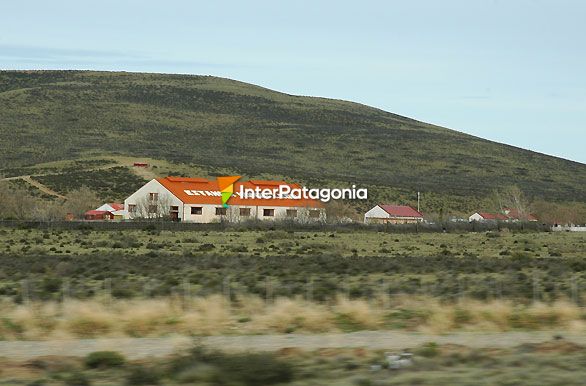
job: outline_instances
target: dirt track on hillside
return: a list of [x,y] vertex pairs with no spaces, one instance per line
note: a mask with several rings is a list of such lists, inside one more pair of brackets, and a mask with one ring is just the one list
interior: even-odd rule
[[304,350],[315,350],[323,348],[353,348],[382,349],[392,351],[413,348],[429,342],[435,342],[439,344],[454,344],[477,348],[507,348],[529,343],[538,343],[552,340],[554,336],[561,335],[567,341],[586,346],[586,335],[576,335],[552,332],[465,333],[460,333],[445,335],[432,335],[416,333],[394,332],[356,332],[356,333],[312,335],[295,334],[281,335],[216,336],[193,338],[182,336],[159,338],[122,338],[45,341],[0,341],[0,357],[23,360],[41,356],[53,355],[64,356],[84,356],[94,351],[109,350],[117,351],[131,359],[138,359],[152,357],[164,357],[198,343],[209,347],[230,351],[274,351],[286,348],[298,348]]

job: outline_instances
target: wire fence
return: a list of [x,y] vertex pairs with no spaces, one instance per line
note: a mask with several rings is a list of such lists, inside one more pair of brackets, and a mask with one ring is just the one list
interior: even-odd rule
[[453,233],[500,231],[505,230],[527,232],[551,232],[551,226],[535,222],[452,222],[404,224],[375,224],[347,223],[335,224],[323,222],[301,223],[286,220],[278,221],[249,221],[236,223],[232,222],[199,223],[164,221],[36,221],[0,220],[0,228],[75,230],[117,231],[124,230],[190,231],[274,230],[278,229],[298,231],[364,231],[398,233]]
[[463,299],[494,300],[515,300],[523,302],[552,302],[558,300],[569,301],[582,307],[585,301],[583,289],[586,285],[586,277],[581,273],[570,273],[553,282],[547,281],[546,272],[534,271],[522,282],[510,277],[487,277],[480,281],[473,277],[462,275],[454,275],[443,280],[427,281],[403,279],[399,280],[382,279],[368,285],[357,283],[341,282],[333,288],[330,283],[325,286],[318,276],[310,275],[304,283],[283,283],[276,277],[267,277],[251,288],[241,282],[234,276],[226,276],[212,285],[205,286],[191,281],[187,278],[170,286],[165,281],[149,279],[139,283],[130,282],[126,279],[106,278],[89,286],[69,278],[63,279],[59,286],[49,289],[43,280],[23,279],[13,298],[19,303],[28,304],[50,300],[61,302],[71,299],[86,299],[99,298],[108,303],[116,299],[148,299],[172,297],[182,299],[186,305],[192,299],[220,295],[232,303],[242,297],[252,295],[263,299],[267,304],[271,304],[278,298],[302,298],[308,301],[325,303],[333,301],[341,297],[349,299],[377,299],[378,303],[388,306],[394,296],[412,295],[437,298],[450,302],[456,302]]

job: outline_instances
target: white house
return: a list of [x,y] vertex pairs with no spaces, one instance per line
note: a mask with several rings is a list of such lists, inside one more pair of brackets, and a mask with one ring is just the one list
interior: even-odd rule
[[497,222],[495,221],[514,222],[524,221],[535,222],[539,220],[533,214],[529,214],[521,215],[518,210],[507,208],[503,208],[501,213],[476,212],[469,217],[469,222]]
[[175,221],[206,223],[225,221],[242,221],[254,219],[263,220],[289,219],[299,221],[324,221],[326,216],[324,207],[320,201],[308,199],[284,198],[240,197],[239,193],[241,185],[244,189],[277,189],[282,185],[288,185],[292,188],[300,188],[294,184],[287,184],[283,182],[254,180],[233,183],[233,193],[228,202],[228,207],[222,206],[222,194],[217,181],[200,178],[168,177],[151,180],[125,200],[124,209],[127,213],[125,219],[168,217]]
[[423,221],[423,215],[413,208],[409,206],[393,205],[379,204],[374,207],[365,213],[364,222],[368,224],[375,223],[409,224],[418,223]]
[[507,216],[506,216],[502,214],[497,214],[482,212],[476,212],[469,217],[469,222],[487,222],[506,221],[508,220]]

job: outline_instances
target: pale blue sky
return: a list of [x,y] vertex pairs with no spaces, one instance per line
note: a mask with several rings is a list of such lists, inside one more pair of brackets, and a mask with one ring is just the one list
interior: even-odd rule
[[586,2],[578,0],[533,0],[341,1],[173,1],[120,1],[106,0],[90,2],[66,0],[3,0],[0,6],[0,69],[88,69],[200,74],[209,74],[241,80],[288,93],[352,100],[482,137],[586,163]]

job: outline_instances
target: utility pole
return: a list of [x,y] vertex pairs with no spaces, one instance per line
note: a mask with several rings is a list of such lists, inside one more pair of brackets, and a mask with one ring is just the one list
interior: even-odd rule
[[417,211],[420,212],[420,193],[418,190],[417,195]]

